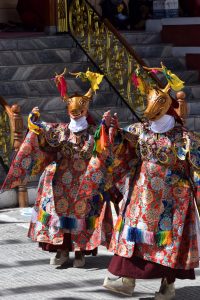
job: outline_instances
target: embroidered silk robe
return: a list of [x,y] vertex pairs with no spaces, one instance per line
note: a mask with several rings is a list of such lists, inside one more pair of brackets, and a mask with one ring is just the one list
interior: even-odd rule
[[195,225],[195,201],[199,201],[200,167],[200,137],[193,133],[189,132],[181,126],[177,126],[168,132],[161,134],[156,134],[150,130],[148,124],[137,123],[128,127],[123,133],[124,139],[123,147],[116,151],[115,166],[115,180],[122,179],[118,183],[119,187],[129,180],[124,194],[126,195],[117,221],[115,227],[110,246],[110,250],[116,254],[125,257],[137,256],[149,261],[173,268],[184,269],[189,269],[198,267],[199,261],[197,242],[197,229]]
[[90,126],[85,130],[79,133],[73,134],[69,129],[67,124],[53,124],[41,122],[42,132],[39,136],[32,132],[28,133],[13,162],[3,188],[6,189],[13,188],[21,184],[26,184],[29,177],[37,174],[41,174],[39,182],[37,197],[34,207],[28,235],[33,241],[49,243],[56,245],[63,244],[64,232],[71,232],[71,237],[73,250],[77,249],[86,250],[92,250],[101,244],[108,247],[110,241],[112,230],[112,216],[110,207],[109,196],[104,190],[107,165],[106,166],[107,151],[96,157],[92,157],[92,152],[94,144],[94,127]]

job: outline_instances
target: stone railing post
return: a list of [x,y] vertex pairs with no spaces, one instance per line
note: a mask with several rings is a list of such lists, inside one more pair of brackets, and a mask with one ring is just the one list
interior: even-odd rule
[[16,104],[14,104],[11,108],[12,114],[13,136],[14,134],[13,139],[14,141],[13,146],[15,151],[18,151],[23,139],[23,120],[20,111],[20,106]]
[[[20,106],[16,104],[14,104],[11,108],[12,116],[13,134],[13,146],[15,151],[17,152],[19,149],[23,139],[23,120],[20,111]],[[18,201],[19,207],[27,207],[28,205],[28,197],[27,188],[25,185],[21,185],[19,186],[18,187]]]
[[178,91],[176,95],[177,101],[179,103],[179,107],[176,110],[177,113],[180,117],[183,123],[184,124],[185,124],[187,115],[188,113],[188,109],[186,99],[185,100],[186,94],[182,91]]

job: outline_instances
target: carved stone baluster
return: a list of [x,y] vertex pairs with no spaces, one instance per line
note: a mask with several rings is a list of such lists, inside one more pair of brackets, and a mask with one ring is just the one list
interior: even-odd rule
[[176,95],[177,99],[178,104],[179,102],[179,106],[176,110],[177,113],[180,117],[183,123],[184,124],[185,124],[187,115],[188,114],[188,110],[187,103],[185,99],[186,96],[184,92],[183,91],[179,91],[179,93],[178,91]]
[[11,108],[12,114],[13,135],[14,133],[13,139],[14,141],[13,146],[16,152],[17,151],[18,151],[23,139],[23,120],[20,111],[20,106],[16,104],[14,104]]

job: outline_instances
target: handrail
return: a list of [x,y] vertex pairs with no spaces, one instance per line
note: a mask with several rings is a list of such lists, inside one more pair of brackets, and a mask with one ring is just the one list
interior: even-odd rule
[[[91,4],[86,0],[71,0],[70,6],[66,7],[67,11],[65,11],[65,17],[68,16],[68,28],[71,35],[84,51],[86,54],[97,67],[105,76],[108,81],[114,89],[136,116],[137,118],[141,118],[146,105],[146,100],[132,84],[132,74],[134,69],[138,66],[136,65],[145,66],[144,62],[127,42],[125,39],[114,27],[107,19],[103,19]],[[142,76],[148,81],[162,87],[162,85],[158,78],[154,74],[150,74],[141,67]],[[57,0],[64,4],[64,0]]]

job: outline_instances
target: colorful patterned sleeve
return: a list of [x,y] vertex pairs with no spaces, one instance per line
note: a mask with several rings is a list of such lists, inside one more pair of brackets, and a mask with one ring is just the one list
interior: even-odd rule
[[196,133],[189,133],[188,138],[188,160],[190,165],[190,169],[191,179],[193,183],[194,187],[194,191],[195,197],[197,204],[198,209],[200,212],[200,135]]
[[38,141],[37,135],[33,132],[28,132],[15,157],[13,160],[6,178],[1,190],[2,191],[14,188],[20,185],[25,185],[30,177],[30,176],[34,176],[42,173],[45,168],[54,158],[54,154],[45,152],[41,150]]
[[119,130],[118,134],[115,139],[113,150],[113,154],[112,177],[112,187],[116,188],[122,193],[124,193],[124,189],[128,178],[134,176],[136,169],[140,159],[137,153],[138,138],[142,128],[140,123],[136,123],[125,128]]

